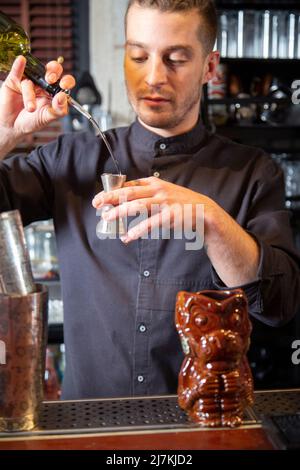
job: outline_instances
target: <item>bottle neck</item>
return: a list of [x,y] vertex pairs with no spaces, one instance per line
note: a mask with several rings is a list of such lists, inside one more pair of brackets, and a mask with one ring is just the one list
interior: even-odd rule
[[24,73],[30,80],[53,96],[57,94],[59,91],[63,91],[59,85],[59,81],[53,84],[48,84],[44,77],[45,77],[46,69],[42,62],[34,56],[29,52],[23,55],[27,61]]

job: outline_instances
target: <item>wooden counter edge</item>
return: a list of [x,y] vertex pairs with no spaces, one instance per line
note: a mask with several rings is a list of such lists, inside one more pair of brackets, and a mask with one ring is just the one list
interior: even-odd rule
[[25,438],[21,436],[16,436],[0,438],[0,450],[121,450],[236,450],[272,450],[274,448],[265,431],[260,424],[255,424],[232,429],[230,428],[217,428],[213,429],[203,428],[164,430],[139,431],[100,433],[90,433],[55,435],[47,435],[29,436]]

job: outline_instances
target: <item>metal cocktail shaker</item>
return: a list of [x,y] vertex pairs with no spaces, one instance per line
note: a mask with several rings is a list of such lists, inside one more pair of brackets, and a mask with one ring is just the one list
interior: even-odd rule
[[0,432],[7,432],[28,431],[35,427],[38,423],[40,407],[43,399],[43,383],[45,367],[45,357],[47,337],[47,317],[48,295],[47,287],[36,284],[34,293],[25,295],[10,295],[0,294]]
[[27,249],[23,227],[19,211],[14,209],[14,211],[4,212],[0,214],[0,293],[10,295],[25,295],[35,292],[35,287],[29,257]]
[[39,408],[43,398],[43,383],[47,334],[47,320],[48,292],[45,286],[34,284],[22,223],[19,210],[0,213],[0,432],[19,431],[29,430],[36,426],[38,422]]

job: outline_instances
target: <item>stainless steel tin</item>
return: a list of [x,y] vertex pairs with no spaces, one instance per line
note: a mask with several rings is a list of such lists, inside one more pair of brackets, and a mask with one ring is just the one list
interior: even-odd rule
[[27,431],[34,428],[38,423],[39,410],[43,399],[43,382],[45,367],[45,356],[47,337],[47,317],[48,295],[47,287],[37,284],[34,293],[22,296],[0,295],[0,343],[1,347],[0,368],[0,431],[8,432]]
[[0,293],[11,295],[25,295],[35,291],[35,287],[28,253],[25,238],[23,227],[19,211],[14,209],[14,211],[4,212],[0,214]]

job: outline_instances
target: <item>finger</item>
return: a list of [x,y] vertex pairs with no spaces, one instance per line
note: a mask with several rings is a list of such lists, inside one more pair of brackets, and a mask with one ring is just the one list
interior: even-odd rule
[[24,105],[25,109],[30,112],[34,112],[36,108],[36,97],[34,89],[34,85],[32,81],[28,79],[24,79],[21,83],[21,87]]
[[93,203],[94,207],[98,208],[105,204],[119,205],[127,201],[138,199],[147,198],[153,196],[154,194],[153,188],[149,186],[135,186],[131,187],[123,187],[117,190],[105,193],[105,192],[100,193],[95,196],[92,203]]
[[9,73],[5,81],[5,85],[7,86],[15,91],[20,92],[21,90],[21,82],[24,72],[26,64],[26,59],[22,56],[18,56],[15,60]]
[[[160,210],[162,206],[157,206],[159,210],[157,211],[151,211],[151,216],[143,220],[138,224],[129,230],[127,234],[121,237],[121,240],[126,244],[141,237],[145,234],[151,232],[160,227],[169,230],[174,227],[174,209],[170,206],[166,205],[164,209]],[[178,224],[182,225],[182,220],[179,216]],[[155,236],[157,236],[157,231],[155,231]]]
[[58,92],[54,97],[52,101],[52,106],[48,108],[48,109],[52,116],[60,117],[65,116],[68,112],[68,98],[65,92]]
[[75,78],[71,75],[64,75],[60,81],[59,84],[62,89],[66,90],[70,90],[75,87],[76,83],[76,82]]
[[102,200],[102,196],[104,193],[104,191],[101,191],[101,192],[95,195],[92,201],[92,204],[94,208],[98,208],[100,205]]
[[46,68],[45,78],[48,83],[52,84],[58,81],[60,78],[63,72],[63,68],[61,64],[60,64],[56,61],[49,61],[51,62],[47,63]]
[[[141,179],[135,180],[125,182],[122,187],[122,188],[135,186],[135,187],[148,184],[147,181],[150,178],[145,178]],[[98,206],[103,204],[103,198],[104,194],[109,194],[102,191],[96,195],[95,196],[92,202],[92,205],[96,208],[98,208]],[[124,199],[127,200],[129,199]]]
[[135,180],[128,181],[123,184],[123,187],[129,186],[127,187],[134,186],[139,186],[154,185],[161,184],[162,182],[162,180],[160,178],[152,176],[144,178],[142,178]]
[[138,239],[149,232],[151,230],[159,226],[161,222],[161,215],[162,214],[158,213],[144,220],[129,230],[127,234],[121,237],[120,237],[123,243],[127,244],[133,241]]
[[123,184],[123,187],[142,186],[144,186],[149,184],[149,178],[142,178],[140,179],[128,181]]
[[112,209],[107,212],[103,213],[102,217],[107,221],[111,221],[121,217],[133,216],[138,214],[148,217],[149,213],[153,214],[152,207],[154,207],[154,203],[153,198],[145,198],[135,201],[128,202],[120,205]]
[[26,65],[26,60],[24,56],[18,56],[15,60],[12,66],[11,70],[9,74],[11,76],[15,79],[21,80],[24,74],[25,67]]

